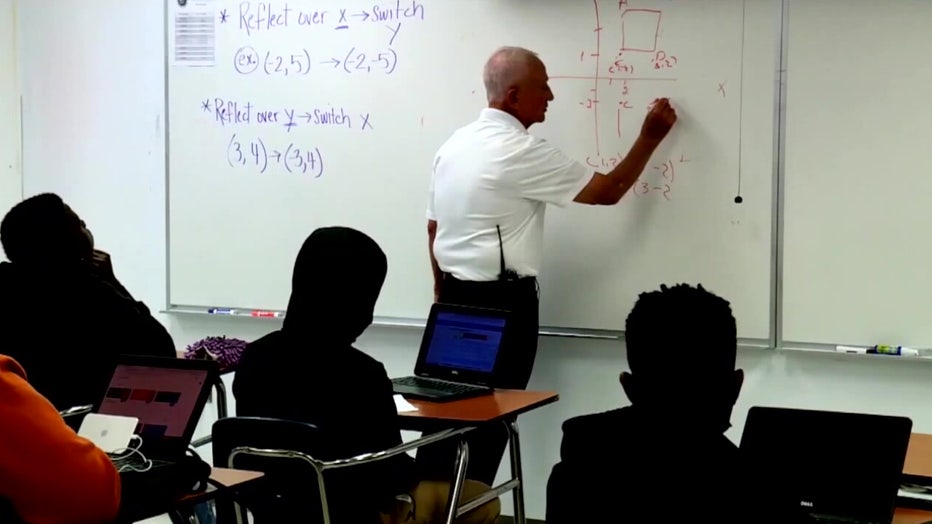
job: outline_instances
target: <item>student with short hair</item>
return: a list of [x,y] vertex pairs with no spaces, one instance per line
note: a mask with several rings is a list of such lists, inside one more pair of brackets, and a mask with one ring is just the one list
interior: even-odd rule
[[736,368],[737,326],[728,302],[698,286],[678,285],[642,294],[627,319],[625,337],[629,370],[620,374],[620,383],[632,405],[615,410],[572,418],[564,422],[561,461],[553,468],[547,489],[547,524],[594,522],[654,522],[658,513],[670,517],[669,509],[717,522],[731,522],[735,499],[734,483],[739,474],[738,448],[724,435],[743,382],[743,371]]
[[143,303],[135,300],[115,276],[109,255],[95,248],[93,236],[81,218],[56,194],[45,193],[28,198],[12,208],[0,223],[0,242],[9,262],[0,262],[0,332],[4,338],[4,352],[18,361],[29,375],[31,385],[59,410],[94,403],[103,395],[119,355],[130,354],[175,358],[175,346],[165,327],[154,318]]

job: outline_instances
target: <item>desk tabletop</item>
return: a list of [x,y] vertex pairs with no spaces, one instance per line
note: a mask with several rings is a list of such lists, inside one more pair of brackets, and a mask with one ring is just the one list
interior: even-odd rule
[[446,402],[437,402],[418,400],[409,401],[418,411],[398,413],[404,419],[441,421],[452,424],[469,424],[487,422],[513,417],[556,401],[560,398],[556,392],[548,391],[533,391],[497,389],[493,394]]
[[924,524],[928,522],[932,522],[932,512],[913,509],[897,508],[895,512],[892,524]]
[[932,435],[917,433],[912,433],[911,436],[904,466],[904,474],[919,477],[932,478]]
[[265,474],[260,472],[222,468],[213,467],[211,473],[210,478],[226,487],[234,487],[260,478]]
[[177,505],[190,505],[205,501],[214,498],[217,494],[216,492],[222,489],[235,489],[249,483],[257,480],[263,477],[264,473],[260,472],[213,467],[210,476],[211,480],[216,482],[223,486],[223,488],[218,488],[211,484],[205,491],[192,493],[184,495],[177,501]]

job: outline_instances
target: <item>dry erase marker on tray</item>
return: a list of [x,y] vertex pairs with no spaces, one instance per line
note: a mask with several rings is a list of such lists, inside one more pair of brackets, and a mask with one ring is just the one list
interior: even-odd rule
[[235,315],[237,310],[229,308],[210,308],[207,313],[214,315]]
[[251,317],[264,318],[279,318],[281,315],[281,313],[273,311],[266,311],[256,310],[251,312]]
[[867,351],[868,354],[896,355],[903,356],[920,356],[919,350],[902,346],[884,345],[877,345]]
[[869,350],[868,348],[848,346],[842,346],[840,345],[835,347],[837,352],[853,354],[867,354]]

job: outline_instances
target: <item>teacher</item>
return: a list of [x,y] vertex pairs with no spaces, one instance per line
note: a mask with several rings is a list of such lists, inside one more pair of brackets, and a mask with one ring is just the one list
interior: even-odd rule
[[[517,47],[503,47],[495,51],[485,64],[483,78],[489,103],[476,120],[455,132],[439,150],[434,159],[427,209],[429,253],[433,271],[435,300],[439,302],[511,310],[515,336],[499,358],[494,385],[501,388],[524,389],[530,378],[536,354],[539,325],[537,276],[541,268],[544,216],[547,203],[563,207],[571,202],[595,205],[615,205],[635,183],[653,153],[676,121],[676,113],[666,98],[656,100],[644,120],[641,131],[625,158],[608,173],[600,173],[571,158],[543,139],[531,135],[527,128],[544,120],[549,101],[554,100],[545,65],[533,51]],[[470,478],[492,484],[506,444],[505,433],[496,431],[494,436],[477,434],[471,440]]]

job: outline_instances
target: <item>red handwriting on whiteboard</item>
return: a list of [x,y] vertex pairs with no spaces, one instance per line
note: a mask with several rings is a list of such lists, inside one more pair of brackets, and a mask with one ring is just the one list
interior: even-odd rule
[[672,184],[675,180],[676,175],[674,162],[672,160],[668,160],[659,166],[654,166],[654,170],[656,170],[660,172],[663,179],[667,180]]
[[649,182],[644,181],[638,182],[634,189],[634,193],[637,195],[647,195],[653,192],[661,194],[664,199],[668,201],[671,201],[670,195],[672,188],[671,184],[653,185]]
[[609,157],[593,156],[587,157],[586,162],[588,166],[594,169],[605,169],[610,170],[616,167],[624,159],[624,155],[618,153]]
[[656,52],[651,61],[655,70],[664,69],[672,69],[676,65],[678,61],[676,56],[670,55],[661,50]]
[[682,164],[690,162],[685,153],[681,153],[678,160],[669,159],[661,164],[654,165],[649,172],[644,173],[632,189],[636,196],[643,196],[655,194],[667,201],[672,200],[672,195],[676,180],[679,173],[678,169],[683,168]]
[[[568,51],[570,59],[583,67],[572,74],[551,75],[550,79],[578,82],[590,82],[588,89],[573,101],[591,123],[592,149],[586,160],[588,166],[601,172],[609,171],[621,163],[623,155],[612,153],[619,147],[623,147],[624,135],[630,127],[633,131],[643,118],[641,111],[660,92],[666,92],[677,79],[674,75],[678,63],[677,50],[666,46],[663,40],[663,11],[656,9],[629,8],[629,0],[617,0],[618,13],[602,12],[606,0],[590,0],[593,17],[593,27],[586,29],[590,45]],[[647,192],[656,192],[669,199],[673,182],[666,179],[658,165],[659,185],[648,184]],[[645,190],[642,185],[632,188],[637,193]],[[614,134],[606,133],[613,127]],[[607,137],[611,142],[602,143]]]
[[620,74],[635,74],[635,68],[633,65],[625,63],[623,59],[619,58],[609,68],[609,72],[611,75]]

